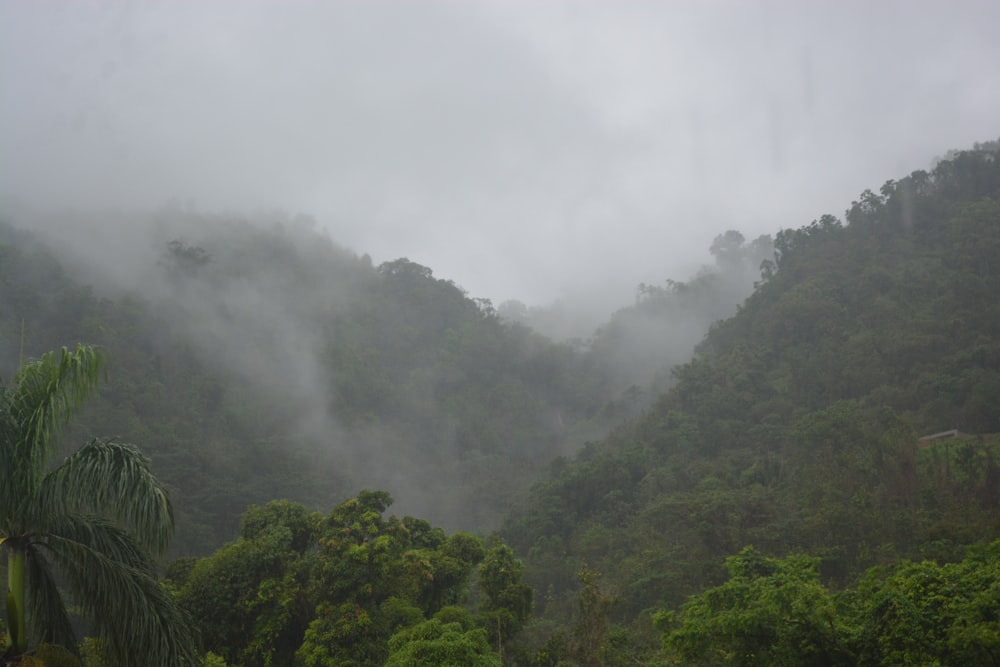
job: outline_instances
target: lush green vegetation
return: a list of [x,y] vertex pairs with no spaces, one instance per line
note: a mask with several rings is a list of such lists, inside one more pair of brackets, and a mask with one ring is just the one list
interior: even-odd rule
[[[205,647],[229,663],[251,667],[276,664],[306,666],[408,664],[499,665],[503,646],[531,614],[531,590],[521,581],[520,564],[506,544],[486,544],[469,533],[458,532],[449,536],[422,519],[383,516],[392,500],[386,492],[363,491],[324,516],[285,500],[251,507],[243,517],[240,539],[224,547],[208,558],[176,560],[168,570],[171,586],[177,590],[178,601],[201,630]],[[474,584],[476,601],[470,604],[469,592]],[[468,603],[478,610],[473,614],[463,606]]]
[[153,555],[164,553],[173,529],[172,509],[164,491],[150,471],[147,460],[133,447],[106,441],[91,441],[50,471],[62,425],[96,386],[103,363],[98,351],[82,345],[72,352],[49,353],[20,367],[10,387],[0,385],[0,544],[7,576],[5,662],[19,663],[40,641],[76,649],[76,637],[64,597],[67,590],[78,611],[91,622],[89,629],[115,663],[178,666],[196,664],[194,633],[170,596],[157,582]]
[[572,622],[577,587],[575,573],[585,565],[600,571],[618,603],[608,614],[654,655],[659,644],[648,617],[657,610],[680,607],[687,597],[724,581],[723,557],[751,544],[766,554],[808,553],[817,558],[822,581],[833,586],[851,585],[867,567],[915,557],[959,558],[965,545],[997,538],[998,480],[994,440],[979,436],[918,446],[918,435],[957,427],[969,434],[1000,432],[1000,270],[1000,160],[995,150],[963,152],[934,168],[885,185],[879,194],[865,191],[846,213],[847,225],[828,215],[804,228],[777,234],[775,259],[763,266],[763,282],[735,316],[712,327],[694,360],[675,369],[676,384],[646,414],[618,428],[606,441],[586,447],[574,460],[557,461],[523,508],[511,516],[502,534],[526,556],[527,580],[538,590],[547,591],[535,613],[556,626]]
[[[488,301],[473,298],[420,264],[402,258],[378,266],[337,246],[299,219],[269,226],[167,208],[152,222],[146,240],[156,251],[134,250],[141,258],[121,276],[114,261],[106,270],[51,242],[0,223],[0,371],[15,371],[22,339],[30,356],[78,339],[105,349],[112,371],[101,395],[78,416],[74,433],[82,439],[109,432],[142,445],[162,480],[174,490],[179,532],[172,551],[179,555],[203,554],[231,538],[246,505],[284,497],[316,508],[329,507],[360,488],[388,488],[406,509],[450,528],[496,529],[514,498],[521,496],[553,457],[576,450],[585,439],[602,437],[614,425],[648,405],[656,394],[648,383],[669,384],[669,366],[684,360],[711,321],[731,311],[751,282],[746,274],[770,242],[765,238],[746,245],[736,231],[720,237],[716,266],[686,283],[642,287],[637,304],[620,310],[590,341],[552,342],[519,322],[499,315]],[[445,497],[436,492],[440,478],[450,480]],[[78,282],[87,278],[104,287],[101,293]]]
[[[0,371],[15,376],[22,339],[29,357],[78,339],[97,343],[109,358],[109,382],[68,428],[69,443],[110,432],[140,444],[175,502],[178,536],[164,584],[151,586],[152,561],[141,560],[150,599],[174,600],[199,630],[207,665],[440,665],[887,664],[989,664],[998,660],[1000,471],[1000,151],[992,144],[951,155],[935,167],[863,193],[845,214],[747,243],[736,231],[720,235],[711,248],[717,265],[688,281],[640,286],[635,300],[586,341],[553,343],[524,324],[542,315],[478,300],[405,258],[376,267],[295,221],[269,227],[169,210],[157,222],[157,255],[127,289],[87,288],[80,264],[10,226],[0,226]],[[659,340],[691,334],[676,323],[723,316],[748,268],[761,262],[758,286],[733,316],[714,324],[691,359]],[[100,632],[110,617],[81,601],[98,621],[83,654],[87,665],[115,664],[114,638]],[[5,628],[15,653],[28,637],[16,612]],[[387,516],[391,493],[422,518]],[[6,523],[4,549],[13,554],[21,534]],[[48,440],[36,474],[45,475],[56,441]],[[4,488],[4,507],[31,495]],[[920,441],[920,436],[952,429],[957,437]],[[35,636],[75,647],[68,634]],[[152,524],[114,513],[132,529]]]
[[692,597],[678,613],[661,614],[657,622],[666,627],[665,646],[669,664],[734,665],[874,665],[899,666],[920,664],[961,665],[988,665],[1000,663],[1000,628],[997,623],[997,610],[1000,605],[1000,540],[972,548],[961,562],[943,564],[928,560],[870,569],[857,585],[833,593],[822,585],[818,571],[819,559],[805,556],[770,558],[750,547],[725,560],[731,578],[723,584]]
[[[245,506],[281,497],[327,508],[361,486],[391,487],[407,504],[452,527],[497,526],[511,498],[526,489],[536,470],[556,454],[572,449],[579,430],[589,435],[604,433],[609,419],[601,410],[614,394],[590,360],[568,345],[550,342],[523,326],[501,321],[488,302],[471,300],[453,283],[435,278],[429,269],[404,259],[374,267],[309,229],[292,226],[262,230],[248,223],[208,218],[199,221],[199,242],[169,242],[134,285],[100,296],[74,281],[52,251],[27,234],[0,225],[0,342],[0,368],[13,373],[23,337],[26,354],[39,354],[66,341],[85,340],[106,350],[112,372],[101,396],[80,415],[74,432],[82,436],[109,431],[143,445],[163,480],[176,490],[179,536],[174,553],[202,554],[233,536]],[[447,498],[428,492],[441,477],[452,480]]]

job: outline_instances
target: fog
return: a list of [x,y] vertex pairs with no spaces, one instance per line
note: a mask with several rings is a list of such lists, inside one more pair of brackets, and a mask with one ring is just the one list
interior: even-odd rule
[[[704,2],[273,2],[2,2],[0,15],[0,221],[38,233],[74,277],[103,296],[138,291],[180,339],[194,341],[206,363],[222,369],[234,402],[259,389],[261,401],[286,405],[296,432],[279,435],[303,450],[313,472],[337,479],[328,492],[346,495],[351,485],[390,489],[400,508],[451,527],[483,529],[498,525],[504,494],[483,487],[506,457],[461,433],[463,423],[431,400],[453,370],[419,366],[398,398],[406,414],[426,412],[435,425],[434,451],[414,448],[415,436],[386,416],[370,424],[346,424],[335,395],[327,316],[342,312],[361,293],[331,267],[407,257],[554,338],[583,338],[576,350],[592,352],[611,392],[603,418],[572,423],[555,396],[549,406],[559,434],[544,433],[545,455],[567,454],[642,407],[670,382],[669,366],[685,361],[712,321],[730,314],[751,289],[765,243],[751,240],[843,210],[863,190],[930,165],[935,156],[1000,135],[1000,91],[994,80],[1000,49],[991,29],[1000,23],[1000,11],[991,4]],[[208,250],[212,270],[182,278],[163,261],[173,240]],[[747,257],[709,254],[713,239],[729,229],[741,231]],[[461,488],[440,489],[441,478],[466,480]],[[261,246],[288,252],[270,264]]]
[[[924,167],[938,154],[1000,135],[1000,89],[998,85],[1000,6],[993,2],[555,2],[5,2],[0,7],[0,207],[40,226],[28,208],[154,209],[172,200],[200,210],[253,212],[271,208],[311,214],[335,241],[380,261],[407,256],[467,289],[472,296],[537,304],[582,295],[601,310],[628,302],[637,284],[687,277],[707,261],[710,241],[725,229],[740,229],[748,238],[807,223],[826,211],[839,214],[860,191]],[[110,234],[119,255],[130,252],[123,235]]]

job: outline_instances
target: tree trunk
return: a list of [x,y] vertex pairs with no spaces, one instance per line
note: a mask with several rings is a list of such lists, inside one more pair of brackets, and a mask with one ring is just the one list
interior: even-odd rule
[[6,601],[7,613],[7,646],[14,655],[21,655],[27,648],[27,641],[25,603],[25,591],[26,587],[25,574],[26,553],[23,549],[16,545],[9,545],[7,549],[7,572],[8,576]]

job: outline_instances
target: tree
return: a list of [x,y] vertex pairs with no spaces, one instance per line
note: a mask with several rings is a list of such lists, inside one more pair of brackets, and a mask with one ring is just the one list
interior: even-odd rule
[[286,500],[277,500],[262,506],[251,506],[243,516],[240,539],[219,549],[213,556],[196,560],[178,594],[178,603],[196,622],[204,636],[204,646],[228,661],[248,667],[272,664],[291,664],[310,620],[314,605],[309,599],[307,552],[314,548],[319,515],[311,513],[303,506]]
[[479,580],[484,598],[480,610],[479,622],[496,642],[498,654],[503,655],[503,642],[512,637],[521,629],[532,612],[533,590],[522,581],[523,565],[509,546],[501,542],[496,542],[489,550],[479,568]]
[[716,236],[710,247],[710,252],[715,258],[717,263],[721,265],[731,265],[742,261],[742,254],[744,249],[745,237],[739,232],[735,230],[729,230],[723,234]]
[[[203,632],[204,647],[230,663],[250,667],[293,664],[308,667],[374,667],[384,665],[389,653],[389,640],[397,631],[424,622],[430,615],[466,601],[469,575],[486,554],[481,541],[469,533],[446,534],[423,519],[382,516],[393,501],[387,492],[363,490],[355,497],[343,501],[326,517],[284,499],[249,508],[243,517],[240,538],[205,558],[174,563],[167,569],[173,583],[182,582],[177,601]],[[452,623],[451,612],[445,612],[441,622]]]
[[103,356],[93,347],[80,345],[75,349],[49,353],[22,366],[9,387],[0,383],[0,544],[7,570],[6,641],[4,660],[18,663],[34,643],[45,642],[76,648],[77,643],[60,585],[66,588],[76,608],[91,621],[90,632],[102,642],[110,658],[117,663],[172,666],[195,665],[198,661],[190,626],[156,578],[153,556],[164,553],[173,531],[172,507],[165,491],[153,475],[146,460],[133,446],[95,439],[49,471],[50,461],[57,452],[61,426],[97,386],[103,366]]
[[725,665],[975,665],[1000,664],[1000,630],[996,623],[1000,607],[1000,540],[988,545],[971,545],[961,562],[941,564],[933,561],[874,567],[867,571],[857,586],[833,594],[820,584],[816,567],[820,559],[804,556],[769,558],[750,546],[726,561],[731,574],[730,581],[693,597],[677,612],[658,613],[656,622],[667,629],[664,640],[667,664]]
[[490,648],[485,630],[472,627],[471,618],[466,623],[456,622],[447,623],[435,618],[395,633],[389,642],[390,652],[385,667],[500,667],[502,659]]
[[725,559],[731,580],[690,599],[677,614],[669,612],[658,617],[658,623],[668,628],[664,643],[668,656],[678,664],[783,665],[841,665],[856,664],[854,657],[842,642],[847,633],[838,616],[833,598],[820,582],[817,570],[818,559],[802,556],[790,556],[783,559],[768,558],[752,547],[747,547],[737,555]]
[[607,645],[609,620],[608,616],[615,602],[614,598],[607,596],[600,588],[601,573],[585,567],[579,573],[579,578],[583,585],[578,602],[578,613],[574,630],[575,643],[574,652],[581,667],[598,667],[607,664]]
[[991,544],[971,546],[962,562],[940,564],[933,561],[901,564],[886,577],[886,568],[871,568],[855,590],[847,592],[850,608],[858,625],[858,663],[891,666],[921,664],[974,665],[1000,664],[1000,629],[996,621],[1000,608],[1000,540]]

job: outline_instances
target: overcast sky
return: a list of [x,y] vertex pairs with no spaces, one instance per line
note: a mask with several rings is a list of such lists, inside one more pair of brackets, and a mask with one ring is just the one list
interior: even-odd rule
[[155,207],[175,197],[206,211],[276,208],[313,215],[335,240],[380,262],[405,255],[466,288],[472,296],[543,303],[573,289],[629,291],[637,283],[684,277],[709,258],[706,250],[714,235],[734,227],[749,237],[806,224],[826,211],[839,215],[862,190],[928,166],[935,155],[1000,136],[1000,2],[733,0],[725,2],[534,0],[310,2],[165,0],[138,2],[0,1],[0,207],[19,200],[48,206]]

